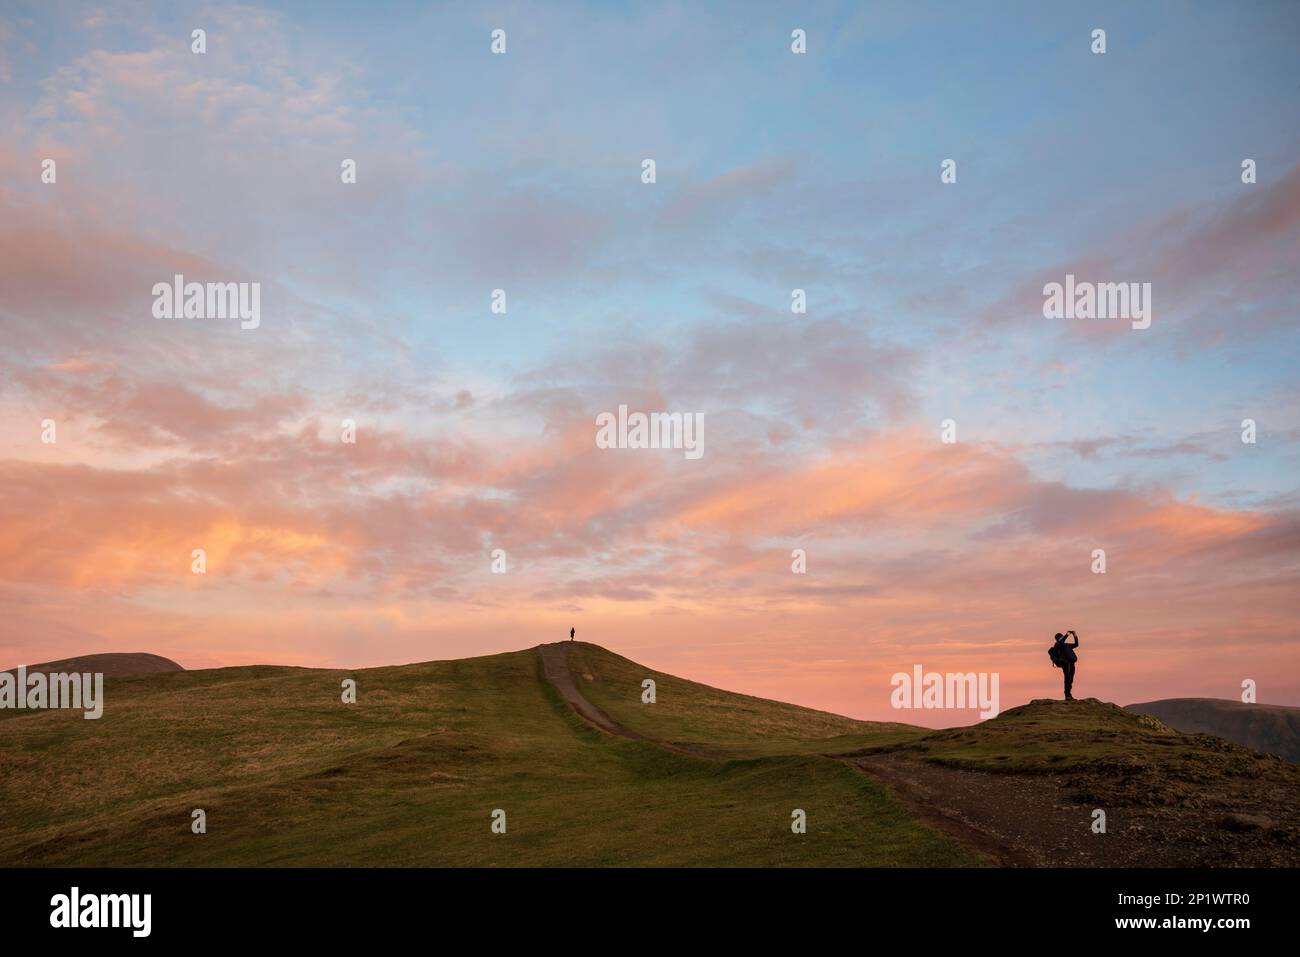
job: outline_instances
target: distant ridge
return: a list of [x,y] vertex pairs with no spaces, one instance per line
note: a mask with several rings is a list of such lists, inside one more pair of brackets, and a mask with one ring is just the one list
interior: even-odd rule
[[1185,733],[1208,733],[1256,750],[1279,756],[1293,763],[1300,763],[1300,708],[1265,704],[1247,704],[1227,699],[1201,698],[1175,698],[1128,705],[1126,710],[1155,717],[1174,728]]
[[[107,676],[117,676],[181,671],[185,670],[181,665],[165,657],[147,653],[104,653],[79,656],[55,661],[25,665],[28,673],[74,672],[87,673],[101,673]],[[16,674],[18,665],[5,670]]]

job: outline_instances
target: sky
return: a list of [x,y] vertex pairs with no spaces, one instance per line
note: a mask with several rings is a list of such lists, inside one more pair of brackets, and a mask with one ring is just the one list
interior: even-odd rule
[[[192,669],[255,663],[354,668],[505,652],[576,634],[660,670],[721,687],[863,718],[946,726],[975,721],[972,710],[893,710],[890,676],[912,670],[998,673],[1002,708],[1062,692],[1045,652],[1057,630],[1081,635],[1075,694],[1124,704],[1178,696],[1237,698],[1251,679],[1262,702],[1300,706],[1300,324],[1300,7],[1293,3],[852,3],[80,4],[18,1],[0,12],[0,667],[112,650],[160,653]],[[617,408],[702,415],[705,451],[597,447],[596,418]],[[1151,283],[1151,323],[1044,317],[1045,283]],[[153,286],[185,281],[259,283],[258,328],[223,318],[157,318]]]

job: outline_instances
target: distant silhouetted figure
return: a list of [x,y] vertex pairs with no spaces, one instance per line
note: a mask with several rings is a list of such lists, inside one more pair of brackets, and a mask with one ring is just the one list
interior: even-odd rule
[[576,631],[574,627],[571,627],[570,632],[570,640],[573,642]]
[[[1079,641],[1077,634],[1072,629],[1063,634],[1059,633],[1055,635],[1055,645],[1048,651],[1054,664],[1063,670],[1065,701],[1073,700],[1072,689],[1077,659],[1077,655],[1073,649],[1078,647]],[[1067,637],[1073,637],[1073,644],[1067,643]]]

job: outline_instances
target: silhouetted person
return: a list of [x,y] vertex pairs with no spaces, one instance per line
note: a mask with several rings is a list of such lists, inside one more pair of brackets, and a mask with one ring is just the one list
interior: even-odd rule
[[570,640],[573,642],[576,631],[574,627],[571,627],[570,632]]
[[[1079,641],[1077,634],[1071,629],[1064,634],[1059,633],[1055,634],[1054,659],[1063,671],[1065,700],[1075,700],[1072,695],[1072,689],[1077,659],[1077,655],[1073,649],[1078,647]],[[1067,643],[1067,637],[1073,637],[1073,644]]]

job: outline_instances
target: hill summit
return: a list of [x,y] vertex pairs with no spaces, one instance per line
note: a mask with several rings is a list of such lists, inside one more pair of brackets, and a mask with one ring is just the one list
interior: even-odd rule
[[[183,667],[170,659],[152,654],[138,653],[107,653],[91,654],[24,666],[28,673],[98,673],[117,676],[183,671]],[[17,666],[5,670],[16,673]]]

